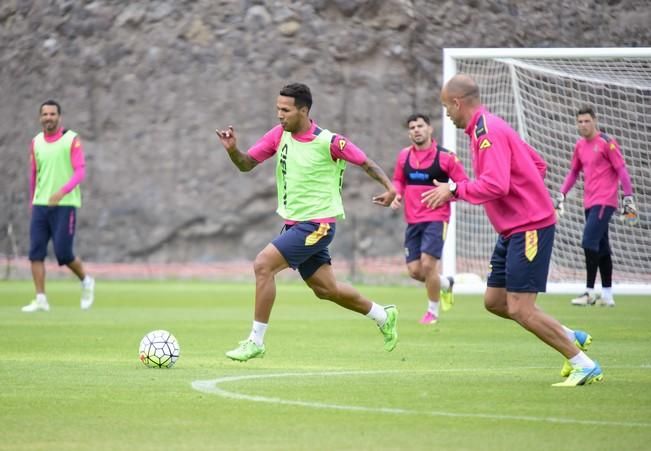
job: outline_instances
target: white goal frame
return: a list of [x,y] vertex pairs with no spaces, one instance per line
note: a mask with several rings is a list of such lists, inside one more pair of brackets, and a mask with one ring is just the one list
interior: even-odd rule
[[[533,58],[541,59],[550,58],[575,58],[579,59],[618,58],[651,58],[651,47],[625,48],[612,47],[608,48],[602,48],[443,48],[443,85],[458,72],[457,67],[457,61],[465,59],[488,59]],[[456,275],[459,284],[455,284],[455,291],[463,293],[476,293],[485,291],[485,283],[478,276],[457,274],[456,251],[456,207],[454,201],[451,205],[452,214],[448,228],[443,254],[443,267],[445,274]],[[455,126],[442,110],[443,134],[443,145],[449,149],[457,150],[457,130]],[[623,283],[619,284],[614,280],[613,285],[617,294],[651,294],[651,285],[640,283]],[[584,290],[585,283],[548,283],[547,292],[552,293],[578,294]],[[521,108],[515,95],[516,103],[515,108],[516,114],[521,115]],[[525,130],[519,129],[520,134],[525,137]],[[512,89],[517,92],[517,82]],[[519,121],[521,125],[525,121]]]

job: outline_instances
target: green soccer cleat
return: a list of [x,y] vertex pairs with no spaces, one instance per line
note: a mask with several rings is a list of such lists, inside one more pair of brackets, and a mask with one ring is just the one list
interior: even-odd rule
[[441,307],[444,312],[449,311],[452,307],[454,303],[454,299],[453,288],[455,282],[453,276],[448,276],[449,286],[448,290],[441,290],[440,295]]
[[264,344],[259,346],[252,341],[248,339],[240,342],[238,347],[224,354],[230,359],[242,362],[258,357],[262,358],[266,352]]
[[591,368],[574,368],[566,380],[560,383],[552,384],[555,387],[573,387],[592,384],[592,383],[602,381],[604,376],[601,367],[596,361],[595,366]]
[[395,305],[389,305],[384,307],[387,314],[387,318],[383,326],[378,326],[380,330],[384,337],[384,346],[385,350],[389,352],[393,350],[396,346],[398,341],[397,322],[398,316],[398,311]]
[[[582,351],[586,352],[592,341],[591,335],[584,331],[578,330],[574,331],[575,336],[575,340],[574,342],[578,348]],[[572,371],[572,367],[569,361],[565,358],[562,368],[560,372],[561,377],[568,377]]]

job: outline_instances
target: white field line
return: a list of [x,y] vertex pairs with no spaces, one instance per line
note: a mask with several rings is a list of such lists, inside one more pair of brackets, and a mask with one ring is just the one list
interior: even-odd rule
[[[334,376],[369,375],[396,373],[435,372],[461,372],[478,371],[474,369],[450,369],[415,371],[392,370],[364,371],[304,372],[227,376],[209,380],[197,380],[192,382],[192,388],[198,391],[209,394],[215,394],[225,398],[283,405],[288,405],[319,409],[328,409],[350,411],[383,413],[403,415],[422,415],[459,418],[476,418],[492,420],[508,420],[565,424],[628,427],[651,427],[651,423],[593,420],[537,416],[512,415],[481,413],[469,413],[438,411],[422,411],[400,408],[370,407],[281,399],[283,398],[250,395],[229,391],[219,386],[224,383],[248,380],[282,378],[327,377]],[[543,369],[534,367],[508,368],[508,370],[518,370]],[[567,390],[572,388],[556,388],[560,390]],[[574,388],[580,390],[584,388]]]

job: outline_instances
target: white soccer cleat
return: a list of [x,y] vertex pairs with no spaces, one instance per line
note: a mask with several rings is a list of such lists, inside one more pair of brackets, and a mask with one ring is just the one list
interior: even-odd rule
[[615,307],[615,301],[612,299],[606,299],[602,297],[600,297],[600,298],[596,300],[596,305],[603,307]]
[[594,294],[590,294],[586,292],[586,293],[583,294],[571,300],[571,304],[577,306],[589,306],[594,305],[597,300],[598,296]]
[[30,313],[35,312],[40,310],[45,311],[49,311],[50,307],[47,301],[39,301],[35,299],[30,302],[31,303],[21,308],[21,311],[24,312]]
[[86,310],[90,308],[94,301],[94,294],[95,280],[89,276],[89,282],[86,284],[82,283],[82,294],[80,302],[80,306],[82,310]]

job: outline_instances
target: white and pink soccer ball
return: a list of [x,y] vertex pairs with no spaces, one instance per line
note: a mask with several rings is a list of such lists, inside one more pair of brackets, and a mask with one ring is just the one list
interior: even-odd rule
[[180,355],[180,347],[178,342],[174,336],[170,332],[163,330],[154,330],[144,336],[140,343],[139,354],[139,358],[144,365],[155,368],[171,368],[176,362]]

